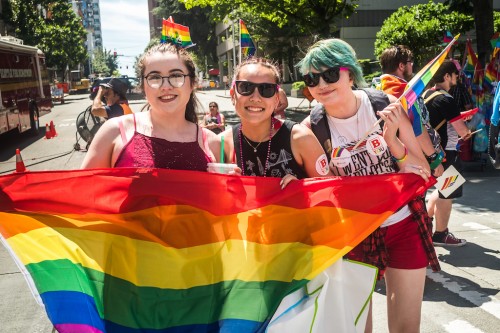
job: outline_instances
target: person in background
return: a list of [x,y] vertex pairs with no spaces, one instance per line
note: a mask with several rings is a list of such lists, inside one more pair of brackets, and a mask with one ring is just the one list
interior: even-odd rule
[[[339,39],[325,39],[312,45],[305,56],[297,65],[310,92],[319,104],[311,111],[311,115],[302,122],[310,127],[319,139],[328,130],[328,135],[321,139],[324,149],[332,150],[330,161],[330,171],[336,176],[355,176],[404,172],[415,173],[427,181],[430,175],[430,170],[413,132],[411,124],[406,113],[393,96],[388,97],[382,92],[374,89],[352,90],[353,85],[360,88],[366,86],[355,52],[349,44]],[[432,227],[422,200],[417,198],[392,215],[372,234],[346,256],[350,259],[364,262],[379,267],[379,277],[385,277],[387,296],[388,323],[390,332],[419,332],[426,268],[430,263],[434,270],[439,270],[439,265],[431,239]],[[369,96],[387,99],[385,110],[380,111],[374,110]],[[372,332],[371,303],[366,325],[365,332]],[[384,125],[373,126],[377,121],[377,116],[384,120]],[[364,135],[372,130],[368,137],[364,139]],[[363,142],[354,150],[359,141]]]
[[285,111],[288,106],[288,100],[286,94],[286,92],[281,88],[280,87],[278,94],[279,99],[279,103],[274,112],[275,117],[279,119],[283,119],[284,120],[286,118]]
[[[433,77],[434,87],[424,92],[423,96],[426,102],[426,106],[429,111],[431,125],[438,130],[445,150],[445,156],[446,160],[442,163],[445,169],[452,165],[460,172],[463,168],[457,150],[457,146],[459,139],[466,140],[470,138],[471,131],[466,126],[464,121],[460,115],[460,111],[452,96],[449,93],[452,86],[456,85],[457,79],[460,72],[452,60],[445,60]],[[429,216],[434,217],[436,222],[435,231],[433,235],[433,241],[434,245],[443,246],[462,246],[466,244],[466,240],[458,238],[448,231],[448,226],[452,209],[452,203],[454,198],[458,198],[462,196],[462,185],[447,197],[445,197],[436,189],[430,196],[427,205]]]
[[[383,74],[380,78],[380,89],[386,93],[398,98],[403,94],[407,85],[413,74],[413,54],[410,49],[403,45],[398,45],[385,49],[380,56],[380,62]],[[429,114],[425,106],[423,99],[419,97],[409,111],[409,115],[414,133],[435,177],[441,176],[444,171],[441,161],[444,155],[440,145],[439,137],[430,126],[429,121]],[[433,143],[429,134],[429,129],[433,135],[433,139],[436,136]]]
[[[460,73],[457,80],[457,84],[451,87],[449,91],[449,95],[453,96],[454,100],[457,105],[460,112],[467,111],[473,108],[474,104],[471,96],[462,81],[464,75],[463,72],[461,76]],[[452,60],[455,65],[460,72],[461,66],[457,60]]]
[[[91,112],[94,116],[103,117],[108,119],[121,116],[125,114],[131,114],[132,112],[129,106],[126,97],[126,93],[128,88],[126,84],[117,78],[112,78],[108,83],[104,83],[100,85],[97,93],[94,99],[93,99]],[[103,106],[102,99],[104,97],[106,104]]]
[[209,102],[209,112],[205,115],[203,120],[202,127],[209,129],[216,134],[221,133],[225,128],[225,120],[224,115],[219,112],[219,108],[217,102]]
[[218,156],[220,149],[220,138],[211,131],[197,125],[197,108],[198,102],[195,95],[196,79],[194,62],[190,54],[184,49],[172,44],[158,44],[149,48],[138,61],[138,69],[140,73],[140,85],[147,99],[147,111],[110,119],[100,128],[91,144],[82,164],[82,168],[139,167],[203,171],[207,171],[207,163],[215,161],[214,154]]
[[329,176],[328,161],[319,143],[311,131],[306,127],[288,120],[275,119],[274,112],[279,102],[279,85],[280,79],[278,67],[267,59],[252,57],[242,62],[235,70],[234,79],[230,93],[232,102],[241,121],[240,124],[235,125],[219,135],[225,137],[225,153],[227,160],[238,165],[241,169],[243,175],[250,176],[273,177],[283,178],[281,184],[283,189],[291,180],[312,177]]

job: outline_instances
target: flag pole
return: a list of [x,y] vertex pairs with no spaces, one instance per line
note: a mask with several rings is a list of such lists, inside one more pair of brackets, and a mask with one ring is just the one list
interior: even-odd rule
[[239,64],[241,64],[242,49],[241,38],[241,19],[239,19]]

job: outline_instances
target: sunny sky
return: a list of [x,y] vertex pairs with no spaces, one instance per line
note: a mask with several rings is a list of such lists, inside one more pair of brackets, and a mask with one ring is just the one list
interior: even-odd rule
[[116,50],[121,68],[119,73],[131,76],[135,76],[133,66],[136,56],[142,53],[149,42],[149,27],[148,8],[146,0],[99,0],[102,27],[103,47],[112,52]]

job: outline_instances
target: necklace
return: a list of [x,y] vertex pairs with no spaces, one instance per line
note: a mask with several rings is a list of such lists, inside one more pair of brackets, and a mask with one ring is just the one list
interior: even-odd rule
[[260,142],[255,146],[252,145],[246,137],[244,134],[243,137],[244,139],[250,147],[253,148],[255,154],[256,152],[257,154],[257,149],[260,145],[263,142]]
[[[242,137],[243,136],[249,145],[249,146],[253,148],[255,153],[257,152],[257,148],[261,143],[261,142],[255,147],[250,144],[247,139],[243,134],[242,131],[242,126],[243,128],[242,124],[239,129],[239,133],[240,155],[241,165],[242,175],[245,175],[245,166],[244,168],[245,163],[243,158],[243,154]],[[266,159],[265,164],[263,175],[263,177],[266,177],[266,173],[268,169],[269,165],[270,151],[271,148],[272,132],[275,123],[275,119],[273,116],[271,119],[271,123],[269,136],[269,140]]]

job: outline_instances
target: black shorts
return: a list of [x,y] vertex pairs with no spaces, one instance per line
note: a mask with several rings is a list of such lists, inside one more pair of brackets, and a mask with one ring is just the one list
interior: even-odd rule
[[[443,166],[445,170],[451,165],[455,167],[458,172],[462,173],[463,169],[463,166],[460,159],[458,152],[453,150],[445,150],[446,161],[443,161]],[[463,193],[463,185],[459,187],[447,197],[444,197],[439,191],[439,198],[448,199],[458,198],[462,197]]]

